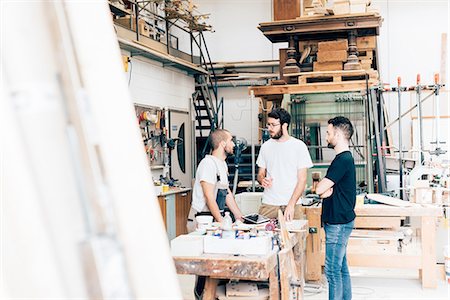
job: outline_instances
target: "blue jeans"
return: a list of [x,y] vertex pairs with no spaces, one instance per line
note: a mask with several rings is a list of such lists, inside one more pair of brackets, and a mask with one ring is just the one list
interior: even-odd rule
[[344,224],[333,224],[325,223],[324,227],[326,238],[325,273],[328,280],[329,288],[329,300],[349,300],[352,298],[351,281],[346,258],[346,251],[348,240],[354,225],[354,221]]

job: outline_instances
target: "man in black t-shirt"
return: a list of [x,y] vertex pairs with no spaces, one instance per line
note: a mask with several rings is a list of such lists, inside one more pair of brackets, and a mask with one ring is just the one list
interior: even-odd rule
[[340,116],[329,120],[327,130],[327,138],[328,146],[336,151],[336,156],[329,167],[326,175],[319,183],[316,189],[317,194],[323,199],[321,220],[324,227],[326,238],[325,273],[328,280],[329,288],[329,300],[349,300],[352,298],[350,274],[349,274],[346,256],[346,250],[349,237],[353,228],[355,216],[354,210],[356,199],[356,176],[354,160],[349,149],[349,143],[353,133],[353,127],[349,119]]

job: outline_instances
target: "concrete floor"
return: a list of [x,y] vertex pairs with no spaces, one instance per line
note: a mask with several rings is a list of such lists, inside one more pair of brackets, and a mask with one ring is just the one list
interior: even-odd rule
[[[388,300],[399,300],[404,299],[412,300],[416,299],[431,300],[450,300],[450,285],[440,278],[437,289],[422,289],[421,284],[418,278],[418,272],[414,270],[384,269],[365,268],[350,268],[352,279],[353,300],[373,300],[377,299]],[[322,288],[317,290],[318,285],[307,285],[305,290],[304,299],[319,300],[329,299],[326,287],[326,279],[323,278]],[[194,299],[192,292],[195,280],[194,276],[184,275],[179,275],[182,290],[184,299],[189,300]]]

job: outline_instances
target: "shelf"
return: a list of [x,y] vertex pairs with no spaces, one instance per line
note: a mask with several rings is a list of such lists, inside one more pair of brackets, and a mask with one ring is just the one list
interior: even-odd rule
[[157,51],[152,49],[140,42],[136,41],[130,41],[123,38],[118,37],[118,41],[121,49],[128,51],[134,56],[141,56],[157,61],[162,62],[165,66],[169,66],[185,71],[189,74],[209,74],[206,70],[194,64],[184,60],[168,54]]
[[303,40],[315,40],[339,37],[346,37],[349,31],[356,30],[358,36],[362,36],[379,35],[379,28],[381,25],[382,19],[380,15],[375,13],[363,13],[359,14],[343,15],[323,17],[314,17],[300,18],[292,20],[288,20],[260,23],[258,27],[269,40],[274,43],[281,42],[288,42],[291,35],[295,36]]

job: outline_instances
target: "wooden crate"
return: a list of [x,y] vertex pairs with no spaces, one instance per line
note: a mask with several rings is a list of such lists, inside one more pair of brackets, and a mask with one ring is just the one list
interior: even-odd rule
[[364,70],[352,70],[350,71],[333,71],[315,72],[311,72],[299,73],[299,77],[298,82],[300,84],[317,83],[322,82],[330,82],[337,83],[364,80],[367,73],[369,75],[369,79],[378,79],[378,73],[374,71],[372,72],[368,72]]

